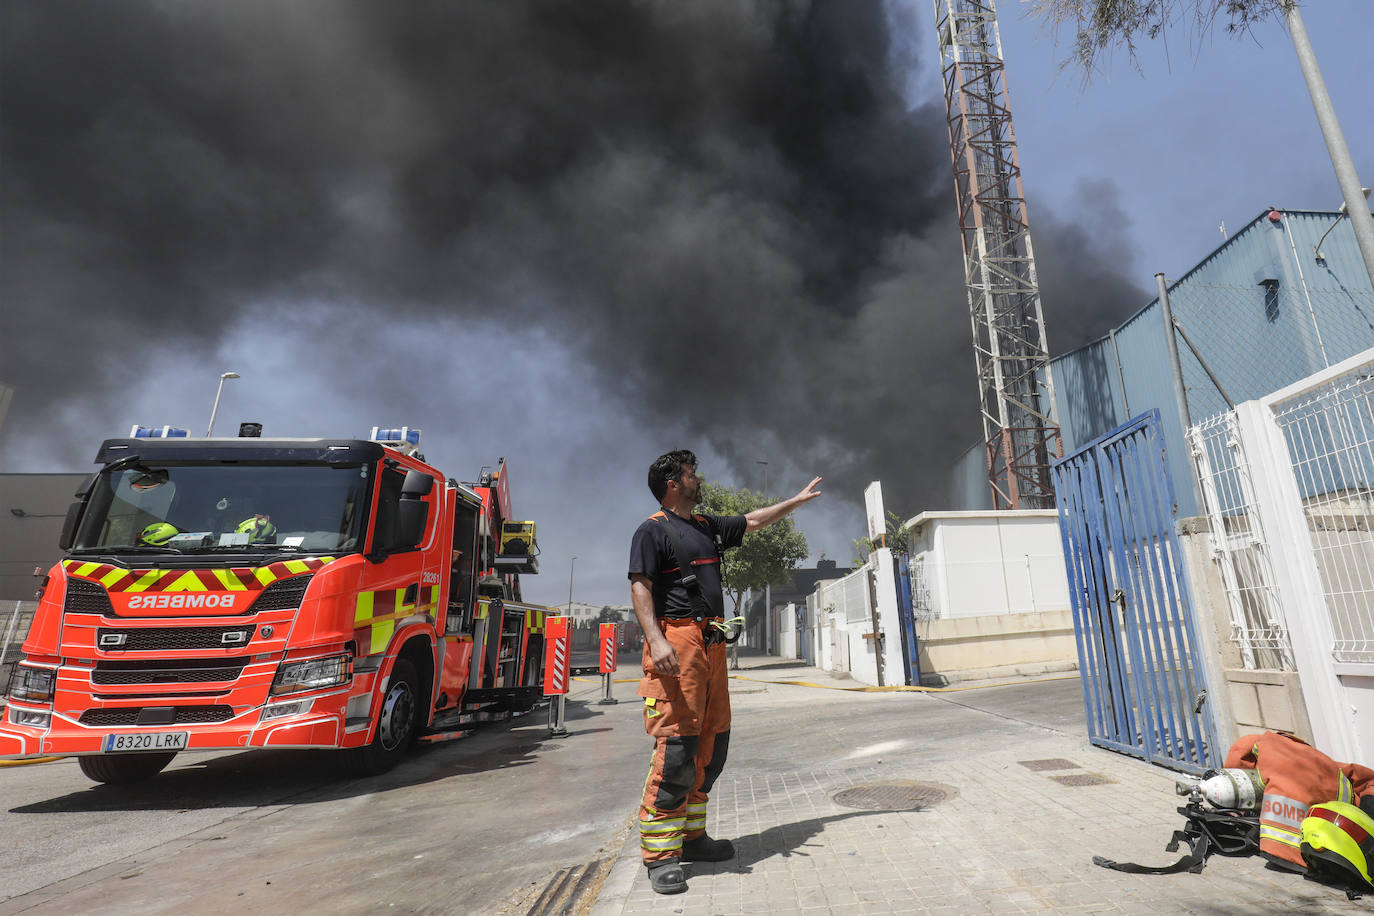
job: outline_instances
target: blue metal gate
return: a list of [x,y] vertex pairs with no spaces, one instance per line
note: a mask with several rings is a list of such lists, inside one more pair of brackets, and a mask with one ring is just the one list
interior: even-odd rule
[[1174,525],[1174,494],[1167,472],[1159,411],[1152,409],[1057,462],[1053,468],[1089,735],[1092,743],[1193,774],[1221,763],[1203,669],[1193,662],[1200,645],[1188,585]]
[[914,626],[914,611],[909,556],[905,553],[895,553],[894,570],[897,600],[897,612],[901,627],[900,631],[903,653],[905,684],[920,686],[921,676],[919,656],[919,645]]

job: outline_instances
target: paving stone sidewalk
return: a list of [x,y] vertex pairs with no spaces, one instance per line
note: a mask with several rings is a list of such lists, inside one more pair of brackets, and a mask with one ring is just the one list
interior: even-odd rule
[[[734,838],[738,854],[732,862],[689,865],[690,890],[674,897],[653,894],[639,860],[638,835],[632,831],[591,911],[592,916],[639,916],[643,914],[772,914],[778,916],[809,914],[1159,913],[1253,914],[1276,913],[1367,913],[1374,909],[1374,897],[1351,902],[1341,892],[1265,866],[1260,856],[1235,859],[1213,856],[1201,874],[1134,876],[1093,866],[1092,855],[1152,864],[1170,863],[1178,856],[1163,849],[1173,830],[1182,826],[1172,772],[1089,745],[1085,735],[1032,727],[1016,745],[978,735],[977,719],[997,704],[988,691],[1018,689],[990,687],[976,692],[984,711],[969,710],[969,738],[959,754],[917,764],[902,754],[851,767],[772,772],[729,765],[712,795],[712,835]],[[916,785],[937,794],[921,810],[860,810],[837,803],[835,796],[846,789]],[[802,680],[829,686],[857,686],[806,666],[778,667],[778,660],[754,657],[738,675],[760,681]],[[874,704],[875,735],[891,727],[887,711]],[[733,690],[750,682],[735,680]]]

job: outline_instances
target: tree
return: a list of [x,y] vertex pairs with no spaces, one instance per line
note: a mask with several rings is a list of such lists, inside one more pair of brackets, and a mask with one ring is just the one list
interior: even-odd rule
[[[789,517],[757,531],[746,534],[740,547],[726,552],[722,567],[723,588],[733,601],[733,614],[738,615],[744,594],[749,589],[760,589],[768,585],[783,585],[789,580],[788,573],[810,554],[805,537],[795,526],[793,519]],[[714,515],[742,515],[772,503],[762,495],[742,488],[738,489],[702,482],[702,501],[697,510]]]
[[598,615],[595,622],[602,623],[606,622],[613,623],[623,623],[625,618],[621,610],[610,606],[603,606]]
[[1066,27],[1074,30],[1071,56],[1063,62],[1064,66],[1076,65],[1086,81],[1099,68],[1102,57],[1114,50],[1124,48],[1137,69],[1137,42],[1143,39],[1155,40],[1181,20],[1191,20],[1192,30],[1202,37],[1220,23],[1231,34],[1245,34],[1257,23],[1275,13],[1285,11],[1296,0],[1030,0],[1031,12],[1056,33]]
[[[898,553],[909,553],[909,532],[901,518],[895,513],[889,510],[886,514],[885,523],[886,546]],[[876,543],[868,536],[853,540],[854,545],[858,555],[854,561],[856,566],[865,565],[869,556],[875,548],[882,545]]]

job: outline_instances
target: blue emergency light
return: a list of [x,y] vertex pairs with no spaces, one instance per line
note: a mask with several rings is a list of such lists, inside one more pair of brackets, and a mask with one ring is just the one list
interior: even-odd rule
[[131,429],[129,438],[185,438],[189,435],[186,429],[168,426],[156,427],[149,427],[134,425]]
[[393,428],[373,427],[369,439],[398,450],[405,454],[415,455],[418,451],[421,439],[421,429],[408,427]]

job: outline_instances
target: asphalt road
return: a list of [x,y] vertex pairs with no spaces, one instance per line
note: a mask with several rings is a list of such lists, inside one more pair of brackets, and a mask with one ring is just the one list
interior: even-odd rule
[[[546,710],[456,741],[422,747],[388,775],[364,779],[349,777],[330,753],[273,751],[183,755],[162,775],[138,787],[109,787],[89,782],[72,759],[0,770],[0,834],[6,838],[0,875],[0,913],[373,912],[522,913],[561,870],[603,859],[621,850],[631,824],[650,750],[630,681],[615,684],[618,706],[598,706],[599,678],[577,680],[568,705],[568,738],[550,738]],[[766,665],[730,682],[736,719],[729,770],[759,773],[868,764],[880,759],[947,760],[966,752],[971,734],[1020,736],[1043,729],[1083,728],[1077,680],[991,690],[936,694],[868,694],[769,684]]]

